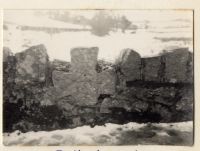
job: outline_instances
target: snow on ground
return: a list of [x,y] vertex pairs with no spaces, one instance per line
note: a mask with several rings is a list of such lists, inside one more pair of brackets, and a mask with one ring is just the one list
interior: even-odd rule
[[[83,46],[84,47],[91,47],[95,46],[99,47],[99,59],[104,59],[113,62],[119,54],[122,49],[127,48],[131,48],[138,52],[142,57],[149,56],[154,56],[159,54],[163,49],[168,50],[181,47],[188,47],[192,51],[193,49],[192,44],[192,32],[186,32],[178,31],[174,33],[156,33],[149,31],[144,30],[146,29],[138,29],[135,34],[131,33],[133,31],[128,30],[125,34],[120,31],[116,32],[110,32],[110,34],[103,37],[99,37],[90,33],[90,31],[70,32],[65,32],[54,34],[49,34],[42,31],[23,31],[19,30],[14,27],[10,27],[9,30],[4,32],[4,45],[10,48],[14,53],[19,52],[26,49],[31,46],[43,43],[46,47],[51,60],[54,59],[59,59],[63,60],[70,61],[70,50],[71,48]],[[163,42],[155,37],[160,38],[184,38],[191,39],[188,43],[183,40],[178,40],[180,41],[175,40]]]
[[60,21],[53,20],[44,16],[34,15],[34,11],[30,10],[23,10],[19,11],[13,10],[8,10],[10,11],[5,11],[4,15],[5,21],[10,23],[12,24],[26,26],[35,27],[39,27],[56,28],[65,28],[79,29],[83,29],[83,26],[75,24],[62,22]]
[[73,129],[57,130],[48,132],[44,131],[34,132],[21,133],[18,131],[11,133],[3,133],[3,141],[4,145],[12,146],[13,145],[20,145],[29,146],[40,145],[42,146],[47,145],[51,146],[64,145],[136,145],[141,144],[145,145],[149,144],[166,145],[193,145],[193,122],[189,121],[189,122],[172,123],[146,124],[140,124],[131,122],[127,124],[121,125],[108,123],[104,126],[96,126],[93,128],[86,126],[78,127]]
[[[131,21],[138,26],[138,30],[127,30],[124,34],[119,30],[114,32],[112,31],[107,35],[101,37],[94,35],[89,31],[65,31],[58,33],[53,34],[42,31],[24,30],[26,31],[21,30],[16,26],[20,25],[24,25],[32,27],[44,27],[48,28],[52,27],[61,28],[68,28],[79,29],[84,28],[80,25],[77,25],[54,20],[44,17],[34,16],[32,11],[25,11],[27,12],[19,11],[7,11],[4,15],[4,22],[8,29],[4,30],[3,41],[3,45],[9,47],[14,53],[19,52],[26,49],[31,46],[39,44],[44,44],[46,47],[51,60],[55,59],[59,59],[63,60],[70,61],[70,49],[76,47],[95,47],[99,47],[99,59],[102,59],[113,62],[119,54],[122,49],[127,48],[131,48],[140,53],[142,57],[154,56],[159,54],[163,49],[168,50],[176,48],[184,47],[188,47],[190,51],[193,51],[193,37],[192,14],[190,13],[177,12],[169,11],[165,12],[147,11],[130,11],[124,12]],[[189,20],[184,22],[184,19]],[[148,20],[147,24],[144,22]],[[143,27],[147,26],[147,28]]]

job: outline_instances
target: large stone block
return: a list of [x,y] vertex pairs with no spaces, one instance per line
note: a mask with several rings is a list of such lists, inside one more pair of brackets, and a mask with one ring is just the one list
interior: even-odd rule
[[76,76],[72,75],[72,73],[68,72],[54,70],[52,73],[52,78],[54,87],[60,88],[63,89],[67,89],[67,86],[71,85],[73,82],[76,82]]
[[142,68],[143,73],[142,71],[143,80],[148,81],[155,81],[159,82],[160,80],[160,75],[159,71],[160,73],[162,69],[160,68],[162,67],[161,64],[161,57],[159,56],[157,57],[143,58],[143,70]]
[[57,71],[53,71],[52,75],[53,83],[59,93],[60,97],[68,96],[72,96],[74,99],[76,105],[84,106],[88,106],[96,104],[98,96],[97,95],[97,77],[96,66],[97,62],[98,48],[94,47],[90,48],[75,48],[71,50],[71,69],[69,72]]
[[176,83],[177,82],[186,82],[188,81],[188,77],[189,65],[188,66],[190,59],[190,53],[187,48],[179,48],[181,49],[176,49],[171,52],[164,54],[165,62],[165,81],[168,82]]
[[84,106],[88,106],[93,105],[97,103],[97,89],[96,82],[80,82],[72,86],[72,89],[76,89],[76,93],[75,91],[73,95],[74,96],[77,102],[77,105]]
[[92,105],[96,103],[96,97],[97,99],[96,92],[96,84],[97,83],[93,82],[84,81],[83,78],[81,82],[79,78],[75,73],[71,73],[60,71],[53,71],[53,75],[52,73],[54,87],[56,88],[58,95],[59,93],[59,98],[62,97],[69,96],[73,96],[74,98],[74,103],[78,105]]
[[81,48],[73,48],[71,51],[71,62],[72,68],[71,68],[73,76],[75,76],[76,80],[70,87],[72,89],[76,89],[76,92],[73,94],[79,105],[92,105],[96,104],[97,100],[97,75],[96,70],[98,51],[98,47],[84,48],[79,47]]
[[141,59],[140,55],[136,52],[130,49],[126,49],[122,50],[118,58],[117,59],[117,64],[119,65],[121,72],[125,78],[126,81],[131,81],[140,80],[141,78]]
[[89,48],[77,47],[79,48],[73,48],[71,51],[71,59],[72,71],[77,73],[92,74],[96,74],[96,70],[95,70],[96,68],[98,52],[98,48],[97,47],[93,47]]
[[46,73],[48,62],[48,58],[47,51],[44,45],[39,45],[31,47],[30,48],[22,52],[15,54],[17,62],[16,69],[17,70],[16,75],[16,79],[15,79],[17,83],[20,82],[27,83],[35,81],[42,82],[46,81],[45,80]]
[[103,94],[114,94],[115,92],[116,78],[116,74],[113,69],[109,70],[105,70],[97,74],[97,78],[98,90],[98,95]]

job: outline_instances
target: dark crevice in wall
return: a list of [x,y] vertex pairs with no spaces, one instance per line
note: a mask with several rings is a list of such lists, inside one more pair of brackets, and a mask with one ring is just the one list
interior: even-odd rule
[[141,87],[152,88],[167,87],[174,87],[178,88],[189,87],[189,88],[193,86],[193,84],[189,83],[174,83],[164,82],[160,83],[162,82],[150,81],[146,81],[137,80],[133,81],[127,81],[126,84],[127,87]]
[[145,59],[143,58],[141,58],[141,70],[140,68],[141,74],[140,72],[141,78],[140,78],[143,82],[145,80],[145,76],[144,69],[146,64],[145,63]]
[[162,116],[161,118],[160,114],[151,112],[150,110],[143,112],[129,112],[127,111],[123,108],[114,108],[114,107],[110,109],[112,112],[112,114],[108,114],[108,117],[109,115],[111,119],[109,119],[114,121],[111,121],[118,124],[122,124],[130,122],[136,122],[140,123],[153,122],[160,122],[162,120]]
[[160,82],[165,82],[165,74],[166,64],[165,66],[166,58],[163,56],[161,56],[160,63],[160,67],[158,71],[158,78]]

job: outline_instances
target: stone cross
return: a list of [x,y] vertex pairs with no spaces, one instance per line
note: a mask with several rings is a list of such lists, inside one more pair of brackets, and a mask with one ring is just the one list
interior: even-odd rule
[[75,48],[71,49],[71,68],[69,73],[60,71],[54,71],[53,74],[53,82],[55,87],[61,92],[61,96],[69,96],[69,95],[73,96],[73,97],[76,102],[75,104],[82,106],[89,106],[94,105],[97,103],[99,95],[102,94],[113,94],[115,89],[115,75],[113,71],[104,71],[100,73],[97,73],[96,69],[98,52],[99,51],[97,47],[86,48],[78,47],[79,48]]

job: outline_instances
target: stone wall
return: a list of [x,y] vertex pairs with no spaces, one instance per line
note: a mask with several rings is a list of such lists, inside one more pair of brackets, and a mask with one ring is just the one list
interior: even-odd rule
[[176,49],[165,53],[157,57],[141,58],[139,54],[133,50],[129,49],[122,50],[117,61],[117,66],[118,64],[120,70],[119,71],[121,75],[125,81],[135,81],[139,80],[146,81],[155,81],[159,82],[178,83],[192,83],[193,76],[192,69],[193,66],[192,61],[192,53],[188,51],[188,48],[179,48],[181,49]]
[[[139,58],[138,54],[132,50],[129,49],[129,53],[123,50],[119,57],[126,56],[127,61],[118,62],[116,74],[118,75],[118,83],[116,84],[117,90],[116,95],[111,99],[115,102],[110,101],[108,109],[116,106],[116,103],[118,108],[123,108],[127,111],[152,114],[151,113],[158,115],[160,121],[166,122],[167,121],[178,121],[191,120],[193,117],[193,74],[192,69],[193,65],[192,58],[192,53],[186,48],[182,48],[180,49],[176,49],[156,57],[143,58]],[[136,74],[137,77],[133,76],[133,79],[132,77],[135,73],[132,66],[126,66],[126,72],[131,71],[130,78],[127,78],[126,74],[124,74],[124,63],[120,62],[128,62],[128,64],[136,64],[138,70]],[[135,60],[131,59],[135,57],[131,57],[134,53],[137,57],[136,61],[137,60],[141,60],[135,63]],[[185,105],[181,107],[180,105],[183,100]],[[107,102],[107,99],[104,100]]]
[[[21,114],[16,120],[13,113],[13,119],[10,121],[5,120],[6,126],[5,130],[14,130],[21,122],[32,123],[32,127],[26,129],[54,129],[72,127],[89,124],[93,126],[107,122],[122,123],[133,121],[140,122],[163,122],[184,121],[193,119],[193,62],[192,54],[185,48],[178,49],[167,52],[157,57],[141,58],[138,53],[130,49],[124,49],[122,51],[114,64],[98,60],[98,47],[83,48],[81,47],[71,49],[71,63],[57,60],[49,61],[46,48],[42,45],[38,45],[21,52],[13,55],[8,48],[4,48],[4,60],[3,91],[5,119],[12,117],[12,111]],[[51,119],[47,116],[52,109],[55,110],[55,114],[51,114]]]

